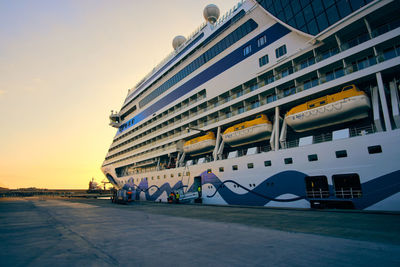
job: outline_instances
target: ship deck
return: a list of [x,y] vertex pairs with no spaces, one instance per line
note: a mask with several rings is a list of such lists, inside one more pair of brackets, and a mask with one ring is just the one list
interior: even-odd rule
[[128,205],[116,205],[107,200],[81,199],[27,198],[23,199],[0,199],[0,266],[18,266],[22,265],[43,266],[51,265],[64,266],[70,265],[113,266],[125,265],[138,266],[156,266],[168,264],[198,266],[210,265],[215,266],[279,266],[296,265],[300,266],[314,264],[329,266],[352,266],[362,264],[368,266],[394,266],[399,264],[400,240],[400,213],[392,213],[337,210],[310,210],[198,205],[176,205],[147,202],[135,202]]

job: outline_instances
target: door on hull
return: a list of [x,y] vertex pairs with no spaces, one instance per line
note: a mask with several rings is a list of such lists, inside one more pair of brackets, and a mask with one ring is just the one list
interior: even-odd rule
[[197,176],[195,177],[194,178],[194,190],[199,193],[199,195],[198,199],[195,200],[195,203],[202,203],[202,183],[201,176]]
[[357,174],[341,174],[339,175],[333,175],[332,178],[335,190],[335,194],[337,198],[359,198],[362,196],[362,192],[359,175]]
[[329,188],[327,178],[326,176],[309,176],[305,177],[306,188],[306,192],[307,198],[328,198],[329,196]]

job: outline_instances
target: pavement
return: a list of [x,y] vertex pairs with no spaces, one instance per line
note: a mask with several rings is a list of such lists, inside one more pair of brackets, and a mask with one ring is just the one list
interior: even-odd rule
[[384,213],[277,209],[263,208],[190,205],[170,205],[161,203],[137,202],[127,205],[111,204],[109,200],[91,200],[36,198],[0,200],[0,266],[184,266],[359,266],[400,266],[400,213]]

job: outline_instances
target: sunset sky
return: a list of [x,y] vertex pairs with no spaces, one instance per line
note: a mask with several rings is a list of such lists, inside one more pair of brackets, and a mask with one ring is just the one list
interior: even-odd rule
[[93,177],[99,182],[104,179],[100,168],[117,129],[108,126],[110,110],[120,110],[128,89],[132,87],[158,63],[172,51],[172,38],[177,35],[189,36],[204,20],[202,14],[203,8],[210,3],[218,4],[222,15],[236,4],[238,0],[148,0],[144,1],[132,0],[0,0],[0,113],[0,187],[16,188],[27,187],[50,188],[87,188],[89,180]]

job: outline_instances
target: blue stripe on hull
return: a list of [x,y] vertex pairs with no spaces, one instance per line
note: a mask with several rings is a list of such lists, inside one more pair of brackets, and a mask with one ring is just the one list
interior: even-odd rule
[[[251,190],[233,180],[221,181],[215,174],[204,172],[201,175],[203,184],[211,184],[217,189],[213,194],[207,196],[203,195],[203,197],[211,198],[218,192],[225,202],[230,205],[240,205],[263,206],[272,201],[277,202],[292,202],[304,199],[308,201],[318,199],[310,199],[305,196],[306,189],[305,184],[305,178],[307,174],[296,171],[285,171],[269,177],[255,188]],[[399,192],[400,192],[400,170],[384,175],[364,183],[361,185],[363,194],[361,198],[353,198],[349,199],[337,198],[334,195],[334,189],[332,185],[329,186],[330,194],[329,198],[319,199],[326,201],[351,201],[356,209],[365,209]],[[134,188],[137,194],[144,192],[147,200],[154,201],[160,197],[165,192],[168,194],[173,191],[184,187],[181,181],[177,182],[172,188],[169,183],[165,183],[160,187],[154,186],[148,187],[148,181],[142,181],[137,187],[130,178],[130,182],[124,186],[125,190],[129,187]],[[243,194],[237,194],[221,184],[235,183],[249,192]],[[291,194],[298,197],[286,199],[278,199],[277,197],[286,194]],[[149,190],[154,187],[158,189],[150,196]],[[195,191],[194,184],[187,191]]]
[[[117,134],[119,134],[148,117],[152,115],[162,108],[168,105],[177,99],[193,90],[227,70],[257,52],[281,38],[290,32],[287,28],[278,23],[276,23],[265,31],[254,38],[214,64],[173,91],[141,112],[133,118],[133,123],[122,130],[119,130]],[[267,39],[267,43],[260,47],[258,47],[257,40],[264,35],[268,36]],[[249,45],[252,45],[252,49],[250,53],[245,56],[243,54],[243,48]]]

